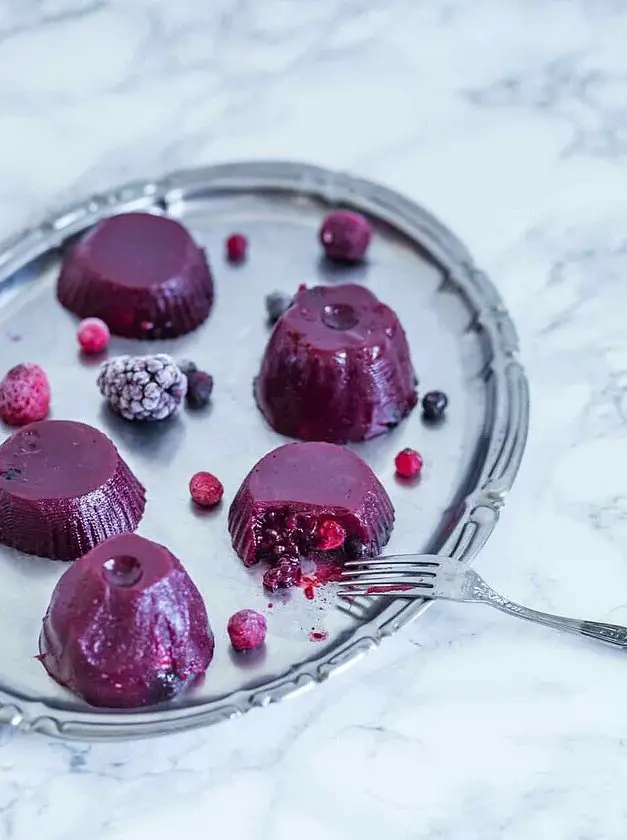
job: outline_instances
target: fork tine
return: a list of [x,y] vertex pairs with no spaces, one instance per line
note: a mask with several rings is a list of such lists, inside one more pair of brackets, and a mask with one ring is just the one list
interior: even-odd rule
[[344,565],[347,567],[358,567],[365,568],[381,566],[392,566],[395,568],[399,568],[403,566],[411,566],[413,569],[418,568],[438,568],[441,564],[431,561],[422,561],[412,560],[410,555],[406,560],[402,556],[392,557],[384,557],[368,558],[357,560],[347,560]]
[[421,597],[429,598],[433,587],[419,587],[409,583],[400,583],[387,585],[380,583],[368,586],[353,584],[340,585],[340,588],[337,593],[339,597],[349,599],[361,597],[369,597],[379,594],[398,595],[402,597],[405,592],[405,594],[416,589],[421,589]]
[[437,578],[437,573],[425,570],[417,570],[409,567],[405,568],[389,568],[378,566],[377,567],[361,569],[346,569],[342,571],[342,579],[354,579],[359,583],[359,579],[369,575],[386,575],[399,576],[410,575],[422,578]]
[[338,581],[338,585],[343,588],[352,587],[366,587],[375,586],[398,587],[412,587],[430,589],[434,589],[434,584],[428,581],[422,581],[418,579],[411,579],[409,578],[403,579],[396,576],[375,575],[377,576],[365,576],[361,578],[352,580],[350,579]]

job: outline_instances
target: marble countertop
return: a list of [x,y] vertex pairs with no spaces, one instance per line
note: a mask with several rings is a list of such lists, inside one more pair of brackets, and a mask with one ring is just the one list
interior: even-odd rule
[[[495,280],[518,325],[534,403],[528,452],[500,525],[477,567],[508,595],[542,609],[627,623],[627,52],[627,2],[614,0],[216,0],[4,0],[0,8],[0,235],[7,235],[68,200],[130,178],[234,158],[295,158],[366,174],[419,199],[459,234]],[[427,615],[348,673],[297,700],[203,731],[147,742],[107,745],[68,745],[22,734],[0,734],[0,840],[96,840],[209,836],[242,840],[345,840],[355,838],[470,840],[624,840],[627,824],[626,655],[513,620],[488,609],[460,605],[435,605]]]

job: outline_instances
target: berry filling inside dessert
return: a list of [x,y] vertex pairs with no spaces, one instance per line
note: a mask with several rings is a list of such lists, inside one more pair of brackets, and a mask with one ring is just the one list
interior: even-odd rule
[[264,586],[272,591],[300,584],[302,576],[301,558],[310,557],[321,552],[333,552],[333,559],[339,565],[344,556],[349,556],[355,542],[355,537],[346,537],[354,526],[349,517],[341,516],[337,518],[327,513],[320,515],[305,512],[294,513],[288,507],[268,510],[258,518],[253,528],[255,544],[255,553],[252,563],[265,562],[271,565],[263,577]]
[[[262,562],[269,564],[263,580],[265,586],[272,591],[304,582],[301,561],[306,558],[338,568],[345,559],[376,554],[387,541],[393,525],[394,511],[387,493],[367,464],[358,456],[342,447],[326,443],[311,442],[285,445],[269,453],[253,468],[240,487],[229,512],[229,528],[234,548],[247,567]],[[323,576],[328,581],[334,577],[332,572]]]

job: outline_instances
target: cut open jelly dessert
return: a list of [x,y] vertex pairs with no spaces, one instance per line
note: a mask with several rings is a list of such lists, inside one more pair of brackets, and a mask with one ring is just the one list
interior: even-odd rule
[[405,334],[396,314],[362,286],[345,284],[331,287],[301,288],[288,309],[278,321],[270,337],[255,384],[255,393],[258,406],[272,427],[281,434],[304,440],[318,440],[338,443],[362,441],[383,433],[399,424],[417,403],[416,379]]
[[93,705],[128,708],[154,704],[166,700],[197,682],[204,674],[213,656],[214,640],[202,597],[181,563],[166,548],[134,534],[124,534],[107,539],[74,563],[59,580],[53,592],[40,635],[41,661],[51,677]]
[[173,219],[148,213],[124,213],[100,221],[73,247],[64,262],[57,284],[57,296],[62,305],[81,318],[94,317],[102,319],[113,333],[120,336],[143,339],[159,339],[180,336],[193,330],[207,319],[213,300],[213,285],[204,250],[197,246],[185,228]]
[[367,464],[359,456],[344,448],[330,443],[311,442],[287,444],[267,454],[253,467],[236,494],[229,511],[229,529],[234,549],[247,567],[263,560],[271,565],[264,577],[264,583],[270,590],[297,584],[301,577],[300,558],[324,552],[340,565],[346,557],[373,556],[387,543],[394,523],[394,509],[385,489]]
[[135,530],[143,514],[145,506],[145,491],[121,457],[111,440],[97,429],[82,423],[58,420],[46,420],[26,425],[0,446],[0,543],[27,553],[49,558],[69,561],[81,556],[98,543],[112,535]]

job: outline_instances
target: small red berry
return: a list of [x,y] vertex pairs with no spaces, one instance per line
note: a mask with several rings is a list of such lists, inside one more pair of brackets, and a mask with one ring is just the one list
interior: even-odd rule
[[229,262],[236,263],[244,261],[247,255],[248,241],[244,235],[236,233],[228,237],[226,241],[226,246],[227,258]]
[[247,651],[258,647],[265,642],[267,630],[267,623],[265,617],[257,611],[248,609],[244,609],[231,616],[227,625],[227,630],[232,646],[238,651]]
[[218,478],[210,473],[206,472],[197,472],[191,479],[189,485],[190,493],[192,498],[195,503],[202,507],[212,507],[218,504],[223,497],[224,487]]
[[10,426],[20,426],[33,422],[44,419],[48,412],[51,398],[49,382],[45,373],[41,367],[35,364],[20,364],[9,371],[0,383],[0,418]]
[[79,325],[77,333],[78,341],[83,351],[90,354],[102,352],[108,345],[110,338],[110,332],[106,323],[100,319],[91,317],[84,319]]
[[317,544],[318,549],[324,551],[329,551],[340,547],[344,544],[346,537],[346,530],[340,523],[333,519],[325,519],[320,522],[316,530]]
[[423,465],[423,460],[418,452],[410,448],[406,448],[398,453],[395,459],[396,472],[400,477],[408,479],[416,478],[420,475]]

